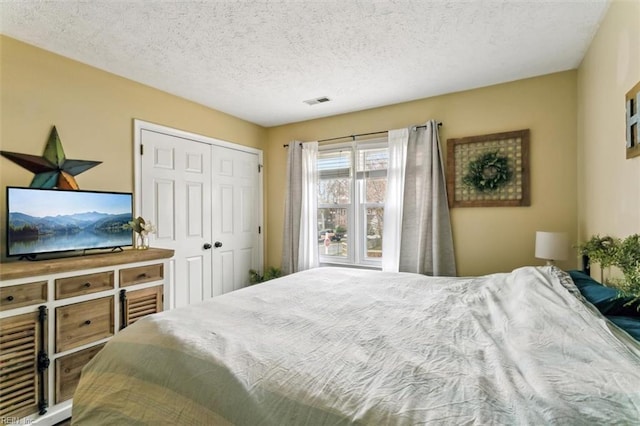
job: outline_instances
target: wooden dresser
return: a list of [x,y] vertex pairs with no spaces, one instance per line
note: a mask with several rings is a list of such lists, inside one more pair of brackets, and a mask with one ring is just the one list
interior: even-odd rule
[[135,250],[38,261],[19,261],[0,264],[0,423],[29,423],[45,425],[56,423],[70,417],[72,397],[83,367],[115,333],[145,316],[163,310],[164,294],[170,295],[168,273],[173,250],[151,248],[147,250]]

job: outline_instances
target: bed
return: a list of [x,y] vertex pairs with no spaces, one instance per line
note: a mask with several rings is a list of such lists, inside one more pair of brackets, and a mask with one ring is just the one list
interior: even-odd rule
[[584,299],[568,273],[554,267],[525,267],[506,273],[466,278],[438,278],[406,273],[391,273],[342,268],[316,268],[219,296],[200,304],[152,315],[117,334],[85,368],[73,399],[73,424],[276,425],[444,425],[638,424],[640,420],[640,343],[600,313],[596,307]]

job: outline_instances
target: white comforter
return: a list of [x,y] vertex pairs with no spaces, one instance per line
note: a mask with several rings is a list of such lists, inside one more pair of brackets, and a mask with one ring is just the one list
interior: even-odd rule
[[166,312],[144,319],[115,336],[86,368],[74,399],[73,418],[74,424],[156,424],[320,425],[329,424],[410,425],[449,425],[640,424],[640,345],[575,296],[570,277],[554,267],[522,268],[509,273],[475,278],[434,278],[411,274],[397,274],[341,268],[318,268],[220,296],[202,304]]

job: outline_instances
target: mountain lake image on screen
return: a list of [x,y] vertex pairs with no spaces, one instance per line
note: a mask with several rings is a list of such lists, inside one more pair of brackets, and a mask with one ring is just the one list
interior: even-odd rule
[[7,187],[7,256],[25,256],[46,253],[82,250],[115,248],[131,246],[133,242],[132,232],[128,224],[133,218],[132,194],[130,193]]

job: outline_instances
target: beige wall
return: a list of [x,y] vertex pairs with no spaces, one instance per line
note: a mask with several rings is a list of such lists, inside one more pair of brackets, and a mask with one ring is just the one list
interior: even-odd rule
[[[286,152],[282,145],[294,139],[306,141],[403,127],[424,122],[430,118],[444,122],[440,133],[444,151],[447,139],[529,128],[531,132],[531,207],[471,208],[456,208],[451,211],[458,272],[462,275],[474,275],[509,270],[523,265],[542,264],[534,256],[535,230],[567,231],[574,242],[576,238],[577,197],[576,192],[576,71],[570,71],[530,79],[380,108],[283,126],[268,129],[268,145],[265,149],[265,158],[267,182],[267,264],[279,265],[282,245]],[[574,267],[577,263],[572,259],[559,266]]]
[[[129,191],[133,189],[132,120],[137,118],[265,150],[267,264],[279,265],[281,247],[284,179],[286,152],[281,145],[294,139],[310,140],[403,127],[433,118],[444,122],[441,132],[443,146],[451,138],[527,128],[531,129],[532,206],[524,208],[459,208],[451,210],[459,273],[469,275],[510,269],[521,265],[541,263],[532,256],[535,230],[567,230],[575,242],[598,232],[623,236],[640,231],[640,158],[624,160],[624,95],[640,78],[640,1],[614,1],[579,70],[561,73],[365,111],[267,129],[134,82],[112,75],[0,35],[0,149],[38,155],[42,153],[52,124],[57,126],[67,155],[71,158],[99,160],[104,163],[78,176],[80,188]],[[33,174],[0,157],[0,185],[28,185]],[[575,267],[573,260],[563,266]]]
[[[129,191],[133,190],[133,119],[139,119],[261,149],[265,136],[265,128],[169,94],[0,35],[0,82],[2,89],[0,97],[1,118],[0,147],[4,150],[38,155],[42,154],[52,125],[57,127],[66,155],[70,158],[102,161],[102,164],[77,176],[76,180],[82,189]],[[28,185],[34,174],[2,158],[2,185]]]
[[578,220],[580,240],[585,240],[596,234],[623,237],[640,232],[640,157],[625,160],[625,94],[640,81],[640,1],[613,1],[578,71],[578,191],[579,197]]
[[[102,161],[100,165],[77,176],[76,181],[81,189],[123,191],[133,191],[133,118],[140,119],[223,140],[262,149],[267,130],[259,126],[138,83],[114,75],[0,35],[0,149],[8,151],[37,155],[42,155],[52,126],[56,125],[67,158]],[[28,186],[33,177],[32,173],[4,158],[0,158],[1,212],[5,210],[5,185]]]

